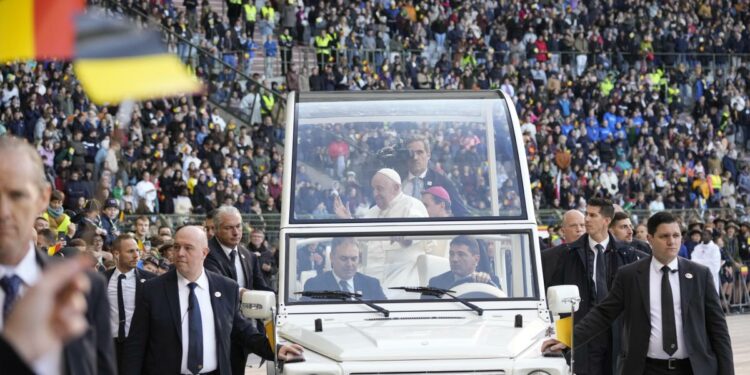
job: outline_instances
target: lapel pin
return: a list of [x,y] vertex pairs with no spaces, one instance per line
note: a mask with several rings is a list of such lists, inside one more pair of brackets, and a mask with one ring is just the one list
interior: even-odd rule
[[694,278],[693,277],[692,273],[686,273],[685,276],[685,278],[690,279]]
[[145,283],[146,280],[143,278],[141,279],[140,280],[141,283]]
[[222,293],[221,295],[221,292],[217,291],[214,295],[218,298],[221,297]]
[[240,256],[242,257],[240,258],[245,259],[245,256],[243,255]]

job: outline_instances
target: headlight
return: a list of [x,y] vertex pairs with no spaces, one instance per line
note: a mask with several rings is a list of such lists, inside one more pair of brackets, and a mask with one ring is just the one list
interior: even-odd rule
[[550,373],[546,371],[542,370],[535,370],[531,372],[527,375],[550,375]]

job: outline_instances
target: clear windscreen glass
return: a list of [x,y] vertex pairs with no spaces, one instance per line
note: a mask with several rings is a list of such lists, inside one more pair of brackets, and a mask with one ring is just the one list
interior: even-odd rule
[[307,222],[388,220],[427,220],[439,218],[520,218],[525,216],[518,151],[514,145],[506,103],[500,99],[451,100],[401,100],[299,103],[298,107],[293,168],[292,220]]
[[[288,239],[286,294],[286,303],[310,303],[352,301],[357,298],[342,297],[340,292],[355,293],[363,300],[380,301],[418,300],[422,301],[439,298],[428,293],[416,293],[397,288],[427,287],[453,291],[453,295],[467,299],[484,300],[530,298],[537,298],[530,233],[520,231],[516,233],[448,234],[393,236],[388,235],[292,237]],[[327,292],[334,292],[329,295],[319,295]]]

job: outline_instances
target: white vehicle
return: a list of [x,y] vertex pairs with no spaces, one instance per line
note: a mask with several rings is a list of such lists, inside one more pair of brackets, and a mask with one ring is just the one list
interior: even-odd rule
[[293,342],[305,347],[305,361],[269,364],[268,374],[524,374],[566,374],[569,368],[562,357],[543,357],[540,344],[553,332],[543,288],[537,228],[530,191],[527,163],[517,116],[509,98],[500,92],[411,92],[304,93],[288,98],[280,244],[279,286],[277,302],[265,292],[249,292],[243,299],[243,311],[248,317],[273,317],[275,342]]

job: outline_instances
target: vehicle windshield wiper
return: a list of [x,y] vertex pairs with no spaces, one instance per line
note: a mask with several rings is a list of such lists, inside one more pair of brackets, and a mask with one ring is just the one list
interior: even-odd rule
[[413,287],[404,286],[400,287],[392,287],[388,289],[403,290],[407,292],[419,293],[436,297],[440,298],[446,295],[455,300],[476,311],[479,316],[483,316],[483,309],[462,298],[456,296],[450,293],[455,293],[454,291],[450,290],[432,287],[421,287],[423,286]]
[[387,310],[369,301],[361,299],[362,294],[342,291],[332,291],[327,290],[323,291],[309,291],[297,292],[296,294],[306,297],[317,299],[331,299],[333,298],[343,300],[354,300],[365,304],[373,309],[382,313],[385,317],[389,317],[390,312]]

